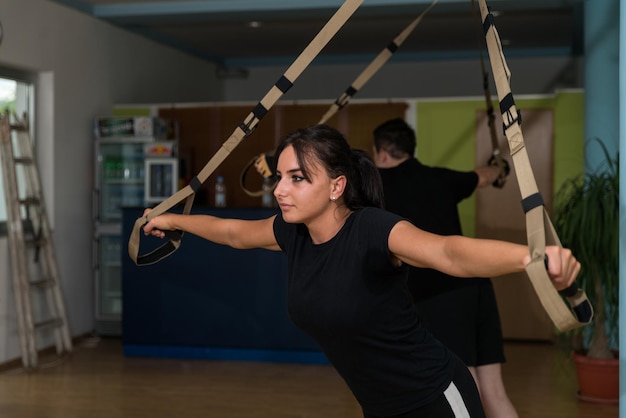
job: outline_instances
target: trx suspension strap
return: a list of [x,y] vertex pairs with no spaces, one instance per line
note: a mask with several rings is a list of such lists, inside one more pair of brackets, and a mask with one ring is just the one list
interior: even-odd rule
[[324,124],[340,109],[347,105],[352,96],[357,93],[360,88],[386,63],[402,44],[420,22],[427,13],[439,0],[434,0],[424,11],[390,42],[384,50],[380,52],[376,58],[370,63],[354,81],[335,101],[317,124]]
[[[374,60],[368,65],[348,88],[340,95],[323,116],[317,124],[324,124],[339,110],[346,106],[351,98],[393,55],[421,21],[426,14],[439,0],[434,0],[429,7],[428,7],[388,44],[384,50],[380,52]],[[245,186],[245,179],[250,168],[254,165],[259,173],[265,178],[269,178],[273,176],[271,165],[272,156],[264,153],[253,158],[244,168],[240,177],[240,185],[243,191],[250,196],[257,197],[263,195],[267,191],[250,191]]]
[[131,259],[138,265],[152,264],[171,254],[179,247],[182,236],[182,231],[168,231],[167,236],[170,241],[146,255],[139,255],[139,246],[142,227],[153,218],[162,214],[184,200],[185,202],[183,213],[190,213],[195,194],[210,175],[243,139],[251,134],[260,120],[279,99],[286,92],[290,89],[297,78],[358,8],[364,0],[346,0],[321,30],[244,120],[239,124],[231,135],[203,168],[197,176],[192,179],[188,185],[158,205],[145,216],[138,218],[135,223],[129,239],[128,250]]
[[[483,53],[484,43],[481,36],[479,40],[479,57],[483,82],[483,89],[486,106],[486,111],[488,119],[488,124],[492,148],[492,155],[489,161],[489,165],[496,165],[500,170],[500,174],[493,184],[494,187],[501,188],[505,185],[507,177],[510,171],[509,164],[502,156],[495,125],[495,119],[494,110],[489,87],[488,73],[485,68]],[[472,0],[472,12],[477,22],[482,26],[482,21],[475,5],[475,1]]]
[[481,14],[492,70],[494,77],[506,136],[508,141],[522,196],[522,205],[526,216],[527,236],[530,253],[532,260],[526,268],[528,275],[541,303],[555,325],[561,332],[588,324],[593,316],[593,309],[584,292],[575,283],[559,293],[565,296],[573,311],[569,309],[552,284],[546,270],[545,245],[562,245],[545,209],[543,199],[538,190],[526,150],[521,129],[521,119],[519,111],[516,107],[510,87],[510,72],[506,64],[498,34],[494,24],[494,17],[489,11],[484,0],[479,0]]
[[251,191],[246,188],[245,185],[247,175],[252,166],[256,167],[258,172],[265,178],[272,178],[273,174],[271,166],[272,164],[270,161],[273,157],[265,153],[256,156],[250,160],[248,164],[244,168],[240,176],[240,186],[245,193],[250,196],[254,197],[258,197],[270,192],[265,190],[255,191]]

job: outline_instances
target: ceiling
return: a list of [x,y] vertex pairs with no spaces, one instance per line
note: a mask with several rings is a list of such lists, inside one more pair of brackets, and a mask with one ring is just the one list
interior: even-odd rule
[[[202,0],[194,1],[160,0],[49,0],[73,8],[97,18],[227,68],[238,68],[289,63],[303,50],[344,1],[338,0]],[[579,55],[583,53],[583,0],[492,0],[487,2],[495,17],[495,24],[503,43],[507,56]],[[431,4],[433,0],[364,0],[358,9],[316,59],[331,63],[368,62],[387,46],[390,41]],[[471,0],[439,0],[393,56],[393,60],[416,61],[477,57],[481,31],[480,26],[473,13]]]

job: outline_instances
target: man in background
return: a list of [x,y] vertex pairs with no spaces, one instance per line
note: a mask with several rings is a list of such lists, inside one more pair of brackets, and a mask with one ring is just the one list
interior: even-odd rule
[[[505,360],[499,314],[490,278],[458,279],[430,269],[410,268],[408,286],[426,328],[462,359],[469,368],[478,386],[485,411],[490,418],[517,418],[518,414],[509,399],[502,380],[501,365]],[[403,120],[398,118],[383,123],[374,130],[373,156],[383,181],[386,209],[408,219],[421,229],[443,235],[463,235],[457,205],[479,188],[491,185],[500,178],[500,168],[495,165],[479,167],[472,171],[465,172],[436,167],[425,166],[415,157],[416,139],[414,130]]]

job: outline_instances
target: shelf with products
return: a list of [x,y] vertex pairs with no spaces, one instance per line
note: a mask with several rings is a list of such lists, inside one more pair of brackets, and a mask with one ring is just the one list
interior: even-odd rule
[[[177,129],[173,135],[163,127],[175,125],[175,122],[152,118],[99,118],[95,120],[94,139],[95,165],[93,203],[94,235],[94,259],[93,266],[95,297],[95,331],[102,335],[121,335],[122,307],[122,286],[121,282],[122,270],[121,230],[122,212],[124,207],[146,207],[145,192],[147,184],[146,167],[146,160],[156,154],[165,156],[171,159],[176,159]],[[178,173],[172,173],[177,177]]]

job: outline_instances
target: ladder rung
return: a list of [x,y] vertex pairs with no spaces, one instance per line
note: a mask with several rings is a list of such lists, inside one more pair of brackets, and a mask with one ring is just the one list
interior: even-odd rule
[[[10,124],[9,113],[0,114],[0,161],[5,179],[4,192],[8,208],[7,213],[8,223],[9,248],[12,262],[14,293],[16,303],[22,362],[25,368],[37,368],[37,337],[35,331],[44,328],[54,333],[58,353],[71,351],[72,347],[68,323],[63,302],[47,216],[45,210],[38,171],[37,162],[29,135],[28,124]],[[49,311],[41,316],[41,320],[33,321],[34,314],[45,309]],[[47,296],[48,303],[39,305],[42,296]],[[42,294],[34,295],[39,290]],[[29,255],[34,255],[32,261]]]
[[42,237],[34,239],[30,239],[25,237],[24,240],[25,245],[30,248],[38,248],[42,247],[47,244],[47,240],[46,239]]
[[47,320],[39,322],[34,324],[34,327],[38,329],[42,328],[51,327],[59,327],[63,325],[63,321],[59,318],[52,318]]
[[44,288],[45,287],[51,287],[55,285],[56,283],[54,280],[45,278],[37,280],[29,282],[31,283],[29,284],[34,287]]
[[26,128],[25,125],[19,124],[10,124],[10,129],[14,131],[26,132]]
[[23,199],[18,200],[20,201],[18,202],[23,205],[37,205],[40,203],[40,199],[37,197],[27,197]]
[[29,157],[15,157],[14,159],[15,163],[20,164],[28,165],[32,165],[33,163],[33,159]]

